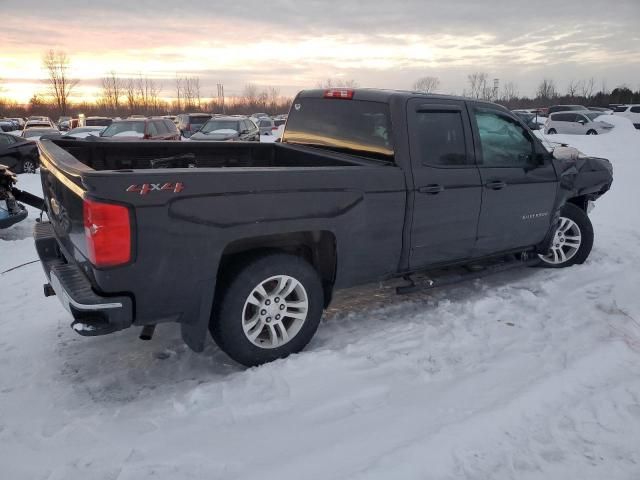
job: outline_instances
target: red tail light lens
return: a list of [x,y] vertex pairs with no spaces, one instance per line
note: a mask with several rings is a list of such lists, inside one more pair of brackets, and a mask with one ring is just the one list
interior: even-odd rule
[[97,267],[109,267],[128,263],[131,259],[131,232],[129,214],[129,210],[123,206],[103,203],[87,199],[83,200],[83,214],[85,235],[87,243],[87,249],[90,262]]
[[354,90],[350,89],[340,88],[330,89],[324,91],[324,98],[348,99],[352,99],[354,94]]

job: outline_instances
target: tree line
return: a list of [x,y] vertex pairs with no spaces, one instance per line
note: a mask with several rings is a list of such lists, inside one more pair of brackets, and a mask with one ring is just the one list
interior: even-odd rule
[[[46,115],[52,117],[59,115],[75,115],[80,112],[86,115],[127,116],[132,114],[159,115],[201,111],[232,114],[251,114],[259,111],[272,114],[287,113],[293,98],[281,95],[278,87],[246,84],[240,94],[226,97],[220,87],[217,94],[206,95],[198,76],[177,76],[168,84],[142,74],[132,77],[121,77],[113,70],[101,79],[99,89],[94,101],[71,102],[72,95],[79,82],[70,75],[70,59],[65,52],[50,50],[43,55],[42,66],[46,75],[44,92],[35,92],[26,106],[4,98],[0,80],[0,116]],[[462,96],[496,102],[511,109],[543,107],[553,104],[580,104],[592,106],[605,106],[622,103],[640,103],[640,89],[635,91],[624,85],[608,90],[604,81],[598,84],[594,78],[570,80],[563,91],[552,78],[543,78],[537,86],[535,96],[531,97],[520,95],[518,85],[509,81],[502,83],[491,79],[487,72],[468,73]],[[443,91],[441,80],[436,76],[424,76],[414,81],[413,90],[428,93]],[[360,85],[352,79],[327,78],[317,83],[317,88],[355,88]],[[168,99],[162,94],[168,91],[174,94]]]

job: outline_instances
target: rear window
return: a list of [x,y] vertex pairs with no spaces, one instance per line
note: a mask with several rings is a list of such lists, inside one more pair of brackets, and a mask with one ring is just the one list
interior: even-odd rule
[[119,136],[142,136],[145,132],[145,121],[124,121],[122,122],[117,122],[113,123],[103,132],[102,136],[106,137]]
[[270,127],[271,125],[271,121],[267,120],[260,120],[259,122],[259,126],[262,127]]
[[113,121],[112,119],[108,119],[104,118],[106,119],[86,119],[85,121],[85,125],[88,126],[110,126]]
[[289,115],[282,143],[306,145],[388,161],[393,161],[393,149],[390,117],[388,104],[366,101],[311,98],[298,98]]
[[616,106],[613,108],[614,112],[623,112],[627,110],[628,106],[624,105],[622,106]]
[[189,123],[194,124],[203,125],[212,117],[204,115],[202,116],[190,116],[188,120]]

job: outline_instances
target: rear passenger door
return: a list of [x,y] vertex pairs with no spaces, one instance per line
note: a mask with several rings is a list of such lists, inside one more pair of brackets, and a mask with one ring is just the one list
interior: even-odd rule
[[482,207],[478,229],[476,252],[479,256],[536,245],[543,240],[549,229],[557,190],[557,178],[551,159],[533,139],[530,132],[508,113],[492,105],[472,105],[472,126],[482,186]]
[[475,162],[468,112],[464,101],[416,98],[409,100],[407,112],[409,129],[410,151],[414,183],[411,237],[410,269],[415,269],[440,263],[471,258],[475,247],[482,192],[480,174]]

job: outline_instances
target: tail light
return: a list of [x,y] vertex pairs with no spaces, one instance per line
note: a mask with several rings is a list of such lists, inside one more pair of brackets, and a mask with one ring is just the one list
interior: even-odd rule
[[88,256],[91,263],[97,267],[109,267],[128,263],[131,259],[131,234],[129,210],[123,206],[99,202],[85,198],[83,202],[83,217]]
[[354,90],[350,89],[340,88],[330,89],[324,91],[324,98],[348,99],[352,99],[354,94]]

